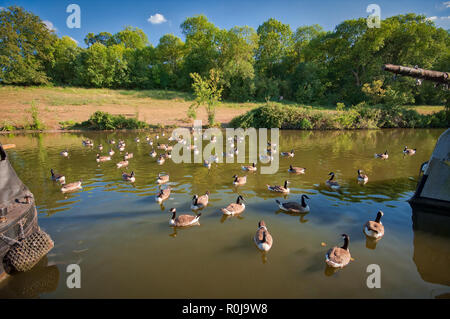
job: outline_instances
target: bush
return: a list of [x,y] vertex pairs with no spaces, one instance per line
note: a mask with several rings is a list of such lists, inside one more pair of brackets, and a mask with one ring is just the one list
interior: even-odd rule
[[137,129],[146,128],[149,126],[144,122],[140,121],[135,118],[127,118],[122,115],[115,116],[106,112],[97,111],[86,121],[81,123],[80,126],[86,128],[97,130],[105,130],[128,129]]

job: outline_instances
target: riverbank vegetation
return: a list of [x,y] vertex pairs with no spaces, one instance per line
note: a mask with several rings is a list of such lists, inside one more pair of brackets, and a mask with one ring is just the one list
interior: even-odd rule
[[[39,17],[19,7],[12,6],[0,12],[0,84],[5,87],[24,86],[58,86],[42,100],[29,100],[24,103],[35,103],[45,126],[53,128],[60,122],[84,123],[96,110],[127,118],[132,114],[139,113],[137,120],[156,126],[154,117],[161,117],[165,124],[179,125],[188,123],[186,115],[193,117],[197,110],[200,117],[223,124],[238,116],[232,123],[251,122],[249,118],[259,114],[257,109],[245,116],[240,115],[266,103],[260,109],[262,115],[275,104],[282,114],[291,114],[298,122],[288,118],[289,126],[318,128],[397,127],[415,127],[443,121],[409,111],[408,105],[428,105],[443,106],[449,104],[449,92],[425,81],[422,85],[411,78],[394,76],[380,68],[385,62],[444,71],[450,70],[450,34],[422,15],[410,14],[392,16],[381,21],[382,28],[368,28],[364,18],[343,21],[331,31],[325,31],[320,25],[302,26],[294,30],[287,24],[272,18],[262,23],[256,30],[247,26],[237,26],[227,30],[216,26],[203,15],[188,17],[180,26],[185,41],[171,34],[164,35],[155,47],[149,42],[147,36],[141,29],[128,26],[114,34],[106,32],[85,35],[86,49],[67,36],[59,38]],[[198,95],[200,79],[205,81],[210,75],[213,71],[219,99]],[[18,107],[4,119],[3,128],[19,127],[34,121],[17,119],[25,113]],[[55,116],[69,112],[56,120],[48,118],[51,114]],[[83,92],[80,96],[68,94],[72,91]],[[85,95],[84,88],[97,93]],[[207,105],[206,110],[200,109],[198,105]],[[227,107],[226,112],[220,112],[221,107]],[[392,119],[382,119],[392,113]],[[433,116],[443,118],[447,113]]]

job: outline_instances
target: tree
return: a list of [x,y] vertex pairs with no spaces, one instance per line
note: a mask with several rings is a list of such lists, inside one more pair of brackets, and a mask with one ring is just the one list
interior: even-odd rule
[[81,51],[77,44],[74,40],[67,36],[63,36],[63,37],[57,40],[54,45],[54,64],[51,70],[50,75],[53,81],[59,84],[74,84],[75,75],[76,60]]
[[47,73],[50,69],[54,60],[53,55],[54,47],[53,45],[57,38],[53,31],[49,30],[39,17],[16,6],[10,6],[9,8],[0,11],[0,83],[7,84],[20,84],[24,85],[49,83]]
[[118,44],[122,44],[126,48],[137,49],[141,49],[149,44],[148,39],[146,35],[142,29],[129,26],[126,26],[124,30],[120,31],[112,36],[108,41],[108,45]]
[[190,75],[193,80],[192,88],[193,88],[195,96],[196,96],[194,102],[190,107],[188,111],[188,116],[195,119],[196,115],[196,111],[200,105],[204,105],[207,112],[209,125],[211,126],[215,125],[215,108],[221,98],[222,90],[223,90],[220,84],[220,79],[219,72],[213,69],[211,69],[209,74],[209,78],[203,78],[197,73],[191,73]]
[[107,32],[100,32],[99,34],[95,35],[92,33],[88,33],[84,39],[84,41],[88,47],[93,44],[98,42],[106,46],[110,44],[111,44],[111,40],[112,36],[111,33]]
[[155,50],[155,57],[159,65],[158,68],[159,76],[162,81],[160,81],[161,86],[165,88],[170,87],[177,87],[177,81],[182,65],[185,52],[185,46],[181,39],[171,34],[167,34],[160,38],[159,43]]

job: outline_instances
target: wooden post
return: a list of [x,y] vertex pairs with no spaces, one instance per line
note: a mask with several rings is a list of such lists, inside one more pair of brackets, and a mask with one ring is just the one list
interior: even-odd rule
[[444,84],[450,84],[450,73],[446,72],[435,71],[418,68],[414,68],[396,65],[390,64],[385,64],[382,68],[383,70],[388,71],[393,73],[427,80]]

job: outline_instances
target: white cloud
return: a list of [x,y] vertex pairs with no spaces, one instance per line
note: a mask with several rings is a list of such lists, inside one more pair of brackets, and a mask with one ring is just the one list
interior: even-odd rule
[[445,1],[447,2],[443,2],[443,4],[446,8],[450,8],[450,1]]
[[430,17],[425,18],[430,21],[433,21],[439,18],[436,16],[432,16]]
[[446,16],[448,17],[440,17],[440,19],[445,20],[450,19],[450,16]]
[[449,20],[450,18],[450,16],[442,16],[440,17],[434,16],[430,17],[429,17],[426,19],[430,21],[441,20]]
[[42,21],[46,26],[48,30],[53,31],[55,31],[56,33],[57,29],[56,26],[55,28],[52,22],[47,20],[44,21]]
[[163,15],[158,13],[154,14],[156,15],[151,15],[149,19],[147,20],[152,24],[159,24],[163,23],[167,21]]

